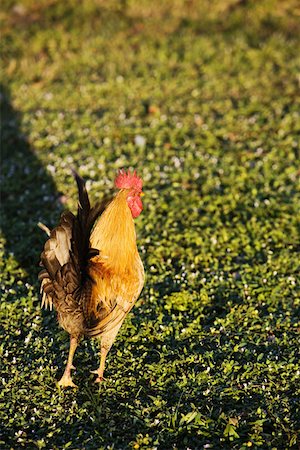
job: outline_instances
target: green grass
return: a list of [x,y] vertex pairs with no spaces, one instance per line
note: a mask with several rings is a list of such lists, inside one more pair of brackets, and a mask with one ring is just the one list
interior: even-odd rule
[[[24,2],[5,1],[2,10],[2,148],[1,327],[0,447],[4,449],[173,449],[299,449],[300,411],[300,384],[299,211],[300,202],[299,177],[299,93],[300,45],[299,6],[297,1],[165,1],[84,2],[49,0]],[[68,335],[57,326],[55,313],[40,309],[37,278],[39,257],[45,237],[36,225],[38,221],[54,226],[63,208],[76,209],[76,189],[69,167],[76,167],[87,180],[91,198],[95,200],[111,189],[117,168],[134,166],[145,180],[144,212],[136,221],[139,247],[148,278],[139,301],[124,324],[109,355],[105,382],[97,387],[88,371],[97,367],[97,342],[84,341],[76,354],[74,379],[80,389],[60,391],[55,384],[62,372],[68,349]]]

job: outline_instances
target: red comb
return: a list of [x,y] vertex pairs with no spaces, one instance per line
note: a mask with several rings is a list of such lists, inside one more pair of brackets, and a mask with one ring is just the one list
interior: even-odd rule
[[134,189],[137,191],[141,191],[142,189],[143,183],[141,178],[137,176],[136,171],[130,172],[130,170],[127,171],[127,172],[123,169],[121,169],[118,174],[115,180],[115,186],[119,189]]

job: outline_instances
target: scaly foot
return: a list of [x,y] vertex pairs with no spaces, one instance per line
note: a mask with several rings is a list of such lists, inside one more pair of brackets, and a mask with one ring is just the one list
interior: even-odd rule
[[90,372],[93,374],[96,374],[97,376],[96,381],[95,379],[95,383],[99,383],[103,381],[107,381],[106,380],[103,376],[103,372],[99,369],[95,370]]
[[61,379],[58,382],[58,386],[63,387],[72,387],[76,388],[78,387],[72,380],[71,376],[63,375]]
[[75,368],[72,364],[72,366],[66,368],[66,369],[62,377],[58,382],[58,386],[63,387],[70,387],[77,388],[78,386],[72,381],[71,374],[71,369],[75,369]]

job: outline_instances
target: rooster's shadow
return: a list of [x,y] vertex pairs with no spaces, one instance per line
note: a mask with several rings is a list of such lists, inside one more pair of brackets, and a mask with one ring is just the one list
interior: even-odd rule
[[[16,260],[20,267],[27,272],[29,280],[35,283],[39,269],[38,265],[40,252],[45,239],[44,233],[36,225],[41,221],[51,225],[62,209],[59,199],[61,195],[57,190],[53,179],[50,174],[41,163],[22,128],[22,114],[14,108],[8,87],[0,85],[1,117],[1,164],[2,168],[1,179],[1,229],[5,244],[4,251],[4,261],[12,257]],[[30,111],[29,114],[35,114],[35,111]]]

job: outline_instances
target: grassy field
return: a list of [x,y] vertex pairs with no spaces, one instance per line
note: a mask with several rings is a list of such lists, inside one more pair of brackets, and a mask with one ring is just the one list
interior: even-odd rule
[[[240,449],[300,449],[300,363],[299,230],[300,40],[299,1],[252,0],[126,1],[25,0],[17,2],[4,0],[0,14],[2,34],[1,100],[2,104],[1,244],[1,334],[0,449]],[[136,221],[138,244],[147,274],[146,287],[123,327],[108,358],[105,383],[95,386],[89,371],[98,365],[97,342],[83,341],[75,357],[77,390],[60,391],[56,386],[68,353],[68,335],[57,326],[55,313],[40,309],[37,277],[39,256],[46,236],[37,226],[39,220],[52,227],[64,208],[76,209],[76,187],[69,170],[73,165],[86,180],[93,201],[110,191],[116,171],[122,167],[135,167],[144,179],[144,212]]]

